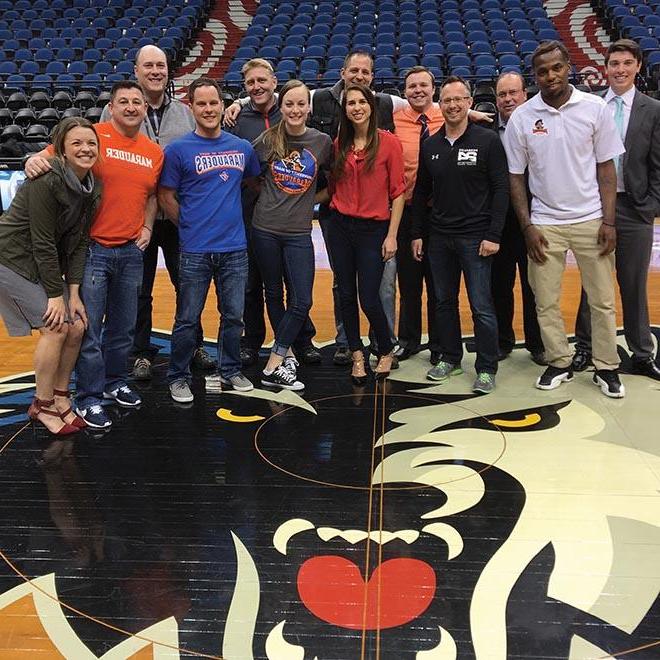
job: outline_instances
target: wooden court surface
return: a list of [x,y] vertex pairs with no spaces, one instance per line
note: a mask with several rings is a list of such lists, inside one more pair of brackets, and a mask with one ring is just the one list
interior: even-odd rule
[[[332,280],[330,270],[317,270],[314,286],[314,300],[311,316],[317,330],[315,341],[319,343],[334,340],[334,329],[331,287]],[[36,332],[32,337],[16,338],[9,338],[3,325],[0,321],[0,377],[32,370],[32,353],[36,338]],[[175,311],[175,295],[166,271],[162,269],[157,272],[154,293],[154,312],[153,327],[162,330],[171,330]],[[580,280],[578,270],[574,268],[567,268],[564,278],[562,297],[562,309],[569,333],[572,333],[575,312],[579,298]],[[651,323],[660,324],[660,271],[652,270],[649,276],[649,300]],[[217,334],[218,314],[216,310],[214,292],[212,288],[203,313],[204,334],[208,338],[214,338]],[[472,334],[472,323],[465,290],[461,289],[460,308],[463,332],[467,334]],[[520,290],[516,284],[516,314],[514,320],[514,326],[518,338],[522,338],[522,318],[520,312]],[[622,325],[620,302],[617,298],[617,324]],[[273,338],[267,322],[268,333],[267,342]],[[363,334],[366,334],[367,327],[363,317]]]

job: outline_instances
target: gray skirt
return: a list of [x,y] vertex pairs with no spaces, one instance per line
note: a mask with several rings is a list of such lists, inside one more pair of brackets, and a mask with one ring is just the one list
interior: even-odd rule
[[[32,330],[44,327],[43,315],[47,312],[48,298],[45,290],[40,283],[33,283],[0,263],[0,314],[10,336],[29,336]],[[64,286],[64,298],[68,305],[68,287]]]

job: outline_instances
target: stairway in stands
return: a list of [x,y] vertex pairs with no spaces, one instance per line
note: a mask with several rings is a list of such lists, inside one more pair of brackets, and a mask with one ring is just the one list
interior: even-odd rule
[[215,0],[206,24],[196,37],[196,42],[182,66],[175,72],[174,81],[177,96],[184,96],[189,82],[201,76],[208,76],[217,80],[221,80],[245,31],[257,10],[258,0]]
[[584,0],[545,0],[544,7],[560,34],[563,42],[569,50],[575,71],[593,85],[604,85],[604,55],[610,43],[609,37],[589,2]]

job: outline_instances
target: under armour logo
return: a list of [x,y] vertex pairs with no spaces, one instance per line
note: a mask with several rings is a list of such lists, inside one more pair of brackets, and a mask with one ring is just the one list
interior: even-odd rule
[[438,160],[439,158],[439,154],[435,154],[431,156],[431,160]]

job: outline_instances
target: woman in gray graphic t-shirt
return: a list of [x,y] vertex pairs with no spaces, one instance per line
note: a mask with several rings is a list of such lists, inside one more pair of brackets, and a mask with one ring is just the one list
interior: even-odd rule
[[[290,348],[306,319],[312,304],[312,291],[315,268],[313,244],[311,238],[311,225],[319,170],[328,170],[332,152],[331,139],[326,135],[305,125],[310,109],[310,94],[308,88],[299,80],[290,80],[281,90],[278,101],[282,117],[280,123],[264,132],[253,144],[262,163],[262,180],[261,191],[254,210],[252,242],[264,284],[268,314],[275,336],[274,345],[262,375],[261,384],[299,391],[305,387],[296,377],[297,362]],[[287,307],[284,302],[284,281],[287,289]]]

